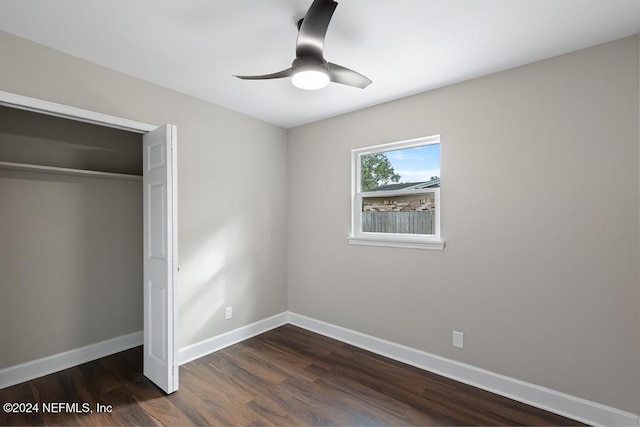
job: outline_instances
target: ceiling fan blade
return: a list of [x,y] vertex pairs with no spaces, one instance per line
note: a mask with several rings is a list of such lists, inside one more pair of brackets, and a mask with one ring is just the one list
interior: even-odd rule
[[368,78],[363,75],[352,70],[333,63],[328,63],[328,68],[330,79],[333,82],[347,85],[357,87],[363,89],[373,82]]
[[259,80],[274,79],[290,77],[292,74],[292,69],[288,67],[288,69],[274,73],[270,74],[253,76],[244,76],[234,75],[235,77],[246,80]]
[[330,0],[314,0],[302,21],[298,33],[296,44],[296,57],[310,56],[323,60],[323,53],[324,41],[328,26],[334,12],[337,6],[337,2]]

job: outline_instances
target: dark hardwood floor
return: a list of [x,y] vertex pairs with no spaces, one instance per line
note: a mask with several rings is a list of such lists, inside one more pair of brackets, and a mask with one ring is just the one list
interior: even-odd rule
[[[412,425],[582,425],[576,422],[403,364],[293,326],[286,325],[180,367],[180,391],[167,396],[141,374],[142,356],[140,347],[1,390],[0,403],[39,403],[38,413],[29,414],[0,412],[0,425],[163,425],[170,426],[209,425],[213,426],[262,425],[294,426],[305,425],[335,425],[339,426],[378,425],[389,426]],[[57,402],[78,405],[67,407],[56,406]],[[98,412],[99,403],[103,410]]]

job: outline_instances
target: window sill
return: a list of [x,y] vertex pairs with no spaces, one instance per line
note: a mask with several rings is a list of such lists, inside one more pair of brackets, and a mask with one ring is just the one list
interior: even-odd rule
[[415,249],[438,250],[442,251],[444,249],[445,245],[444,241],[440,240],[422,240],[393,238],[388,238],[373,236],[349,236],[348,239],[349,243],[355,245],[378,246]]

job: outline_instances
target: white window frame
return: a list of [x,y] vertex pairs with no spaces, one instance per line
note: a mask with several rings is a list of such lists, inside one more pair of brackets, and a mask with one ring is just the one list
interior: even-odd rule
[[[361,245],[394,247],[420,249],[443,250],[445,245],[441,235],[441,217],[440,188],[431,188],[412,190],[404,190],[365,192],[361,192],[361,156],[365,155],[440,143],[440,135],[431,136],[355,149],[351,153],[352,166],[351,203],[352,218],[351,225],[351,233],[348,237],[349,244]],[[362,232],[362,199],[366,197],[379,197],[405,195],[417,195],[420,194],[435,194],[435,234],[425,235],[396,233]]]

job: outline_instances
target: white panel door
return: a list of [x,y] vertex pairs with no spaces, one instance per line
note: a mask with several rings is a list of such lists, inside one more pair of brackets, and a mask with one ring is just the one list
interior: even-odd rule
[[178,375],[175,319],[177,314],[176,309],[177,234],[176,195],[176,127],[172,125],[165,125],[143,135],[143,160],[144,174],[143,181],[144,213],[144,342],[143,374],[168,394],[178,390]]

